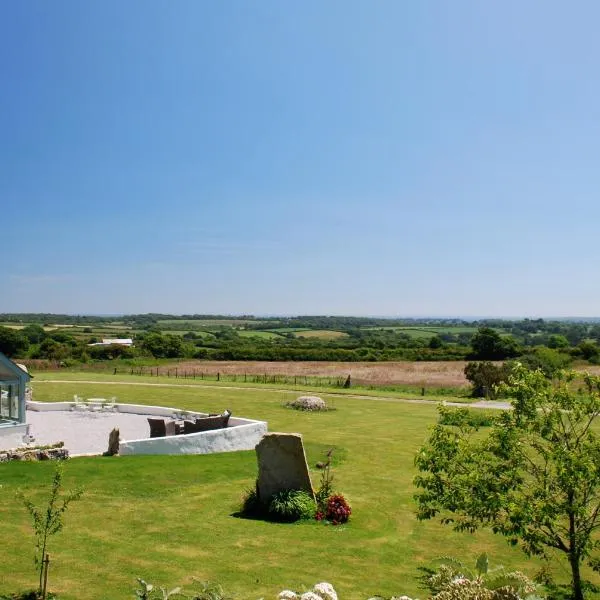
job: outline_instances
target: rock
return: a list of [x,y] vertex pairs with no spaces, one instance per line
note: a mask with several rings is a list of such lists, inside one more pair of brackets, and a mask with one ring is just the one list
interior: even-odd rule
[[313,411],[327,410],[327,406],[325,401],[321,398],[316,396],[302,396],[286,404],[290,407],[300,410]]
[[118,428],[113,428],[109,435],[108,447],[107,451],[102,455],[106,456],[114,456],[119,454],[119,445],[120,433]]
[[289,490],[304,490],[314,498],[314,493],[311,482],[301,435],[293,433],[266,433],[256,447],[258,466],[257,491],[259,501],[263,503],[268,502],[271,496],[277,492]]

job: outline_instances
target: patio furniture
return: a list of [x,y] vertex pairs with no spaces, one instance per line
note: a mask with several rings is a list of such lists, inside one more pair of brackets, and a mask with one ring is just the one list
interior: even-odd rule
[[178,434],[178,427],[176,422],[174,421],[167,421],[165,424],[165,432],[166,436],[173,436]]
[[148,418],[148,422],[150,427],[150,438],[165,437],[166,435],[166,425],[164,419]]
[[225,428],[228,426],[228,422],[231,415],[231,412],[227,410],[223,414],[215,416],[202,417],[195,419],[195,427],[197,432],[208,431],[212,430]]
[[195,433],[197,432],[196,428],[195,423],[194,421],[186,420],[184,420],[183,425],[183,433],[186,434]]

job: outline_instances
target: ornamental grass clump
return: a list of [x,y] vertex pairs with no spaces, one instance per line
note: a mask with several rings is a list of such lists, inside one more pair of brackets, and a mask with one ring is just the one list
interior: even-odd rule
[[301,490],[286,490],[274,494],[271,498],[268,507],[268,516],[271,520],[283,522],[292,522],[300,520],[313,518],[316,510],[316,503],[313,497],[306,492]]

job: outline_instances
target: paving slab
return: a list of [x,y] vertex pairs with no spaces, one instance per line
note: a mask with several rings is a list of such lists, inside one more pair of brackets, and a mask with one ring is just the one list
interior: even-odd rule
[[71,456],[86,454],[101,454],[107,450],[110,431],[115,427],[119,428],[121,440],[130,440],[141,439],[149,437],[149,427],[146,415],[112,412],[72,411],[46,411],[42,412],[27,410],[26,418],[30,428],[30,433],[35,439],[35,444],[50,444],[63,441]]

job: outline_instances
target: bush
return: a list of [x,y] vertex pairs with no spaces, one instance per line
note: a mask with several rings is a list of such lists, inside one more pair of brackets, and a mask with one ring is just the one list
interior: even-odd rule
[[287,490],[276,493],[272,496],[268,505],[268,517],[275,521],[286,522],[292,522],[303,519],[309,519],[313,518],[316,511],[316,503],[313,497],[304,491],[298,490]]
[[469,426],[477,429],[481,427],[488,427],[492,426],[497,415],[488,411],[476,409],[461,408],[455,409],[449,409],[442,406],[440,409],[439,423],[443,425],[450,425],[459,427]]
[[327,502],[327,506],[325,516],[326,519],[334,525],[346,523],[349,519],[351,514],[351,508],[342,494],[337,494],[330,497]]
[[481,362],[469,362],[465,367],[464,371],[465,377],[472,383],[472,397],[485,397],[489,399],[495,399],[497,394],[496,390],[499,385],[507,380],[510,370],[510,365],[503,365],[497,366],[488,361]]

